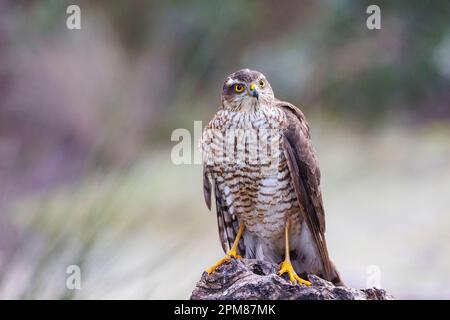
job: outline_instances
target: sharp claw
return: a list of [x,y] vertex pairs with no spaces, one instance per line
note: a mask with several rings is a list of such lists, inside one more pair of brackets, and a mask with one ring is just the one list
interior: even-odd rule
[[282,274],[287,273],[291,282],[295,284],[302,284],[307,286],[311,286],[311,282],[305,280],[298,276],[293,268],[292,264],[288,261],[283,261],[282,265],[278,274],[281,276]]
[[216,269],[226,262],[232,259],[232,258],[241,259],[242,257],[234,251],[229,251],[223,258],[218,261],[212,266],[211,267],[206,269],[205,271],[210,275],[216,271]]

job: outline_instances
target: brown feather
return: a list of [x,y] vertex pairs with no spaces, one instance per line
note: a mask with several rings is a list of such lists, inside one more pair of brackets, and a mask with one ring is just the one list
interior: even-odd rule
[[208,173],[206,169],[206,164],[204,164],[203,167],[203,185],[204,199],[207,206],[210,211],[211,209],[211,182],[209,178]]
[[315,154],[310,138],[309,127],[302,112],[294,106],[285,102],[279,102],[276,106],[282,109],[286,114],[288,123],[284,135],[282,147],[286,156],[300,207],[303,208],[302,212],[305,213],[305,219],[316,243],[323,266],[324,270],[324,277],[328,280],[333,280],[337,274],[329,257],[326,242],[324,235],[325,231],[325,216],[320,188],[320,172]]
[[[220,193],[216,185],[214,192],[216,203],[216,209],[218,226],[219,236],[222,248],[225,253],[229,251],[236,237],[237,233],[239,229],[239,222],[234,215],[230,214],[228,208],[224,202],[224,197]],[[211,210],[211,183],[209,177],[208,167],[204,164],[203,171],[203,188],[205,200],[207,207]],[[244,241],[240,241],[238,247],[238,254],[244,255],[246,250]]]

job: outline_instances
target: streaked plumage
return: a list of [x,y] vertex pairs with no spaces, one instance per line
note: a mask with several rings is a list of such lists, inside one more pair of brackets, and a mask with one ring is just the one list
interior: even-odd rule
[[[222,94],[222,106],[203,133],[201,145],[206,156],[204,166],[204,195],[208,208],[211,208],[211,195],[214,190],[220,239],[225,252],[231,249],[241,222],[246,226],[238,251],[241,256],[266,260],[279,263],[285,258],[285,224],[289,220],[291,260],[296,272],[317,274],[336,283],[341,283],[338,273],[329,258],[324,234],[325,230],[324,212],[320,187],[320,172],[310,138],[309,127],[302,112],[290,103],[280,101],[275,98],[269,83],[261,73],[244,68],[232,74],[225,81]],[[240,83],[248,92],[241,91]],[[265,156],[267,149],[270,149],[269,156]],[[223,154],[232,159],[224,159]]]

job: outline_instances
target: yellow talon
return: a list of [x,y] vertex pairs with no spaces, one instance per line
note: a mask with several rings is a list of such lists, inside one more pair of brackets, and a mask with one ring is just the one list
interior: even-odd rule
[[279,273],[280,276],[287,272],[289,276],[290,281],[294,283],[302,284],[307,286],[311,286],[311,282],[305,280],[298,276],[289,260],[284,260],[281,266]]
[[240,259],[242,258],[237,252],[236,250],[230,250],[228,254],[227,255],[233,258]]
[[228,261],[232,258],[240,259],[242,257],[237,253],[238,245],[239,241],[243,234],[245,229],[245,225],[244,224],[240,224],[239,229],[232,247],[224,257],[218,261],[211,267],[206,269],[207,274],[211,274],[219,267],[224,263]]
[[226,262],[230,260],[233,258],[239,259],[242,257],[236,252],[237,251],[232,249],[224,257],[218,261],[211,267],[206,269],[206,271],[209,275],[210,274],[214,273],[216,269]]

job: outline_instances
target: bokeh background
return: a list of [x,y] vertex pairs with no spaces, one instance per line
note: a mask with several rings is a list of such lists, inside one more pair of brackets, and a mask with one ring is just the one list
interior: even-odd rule
[[[0,1],[0,297],[37,299],[90,298],[187,299],[204,269],[222,256],[214,212],[209,213],[202,199],[201,164],[175,165],[171,160],[171,133],[177,128],[187,128],[192,134],[192,149],[198,145],[194,138],[194,120],[207,124],[219,106],[221,86],[227,74],[244,67],[260,70],[267,76],[278,97],[301,106],[310,123],[323,177],[322,185],[327,216],[327,235],[331,254],[348,285],[364,288],[378,278],[381,286],[399,298],[450,298],[450,2],[446,1],[194,1]],[[381,30],[366,29],[366,7],[377,3],[381,9]],[[81,290],[66,289],[66,267],[75,264],[81,267]],[[80,5],[82,30],[66,29],[67,5]]]

